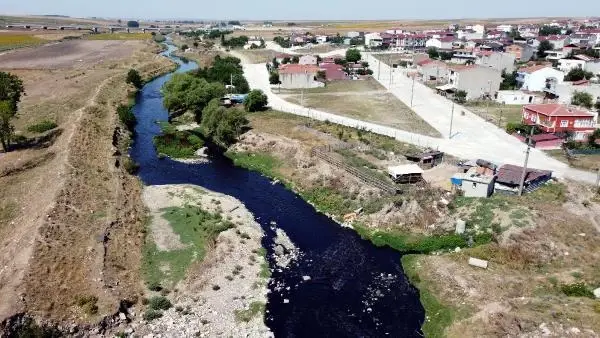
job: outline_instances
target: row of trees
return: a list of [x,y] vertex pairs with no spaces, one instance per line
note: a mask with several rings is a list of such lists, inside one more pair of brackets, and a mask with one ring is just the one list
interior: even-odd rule
[[452,52],[439,51],[434,47],[429,47],[427,51],[428,54],[431,59],[449,60],[452,58],[453,54]]
[[0,72],[0,142],[5,152],[9,150],[11,141],[14,135],[14,127],[12,124],[12,120],[17,117],[18,109],[18,105],[24,92],[24,87],[21,79],[16,76],[16,75],[4,72]]
[[285,38],[281,36],[277,36],[273,38],[273,41],[279,45],[284,48],[290,48],[291,46],[291,42],[290,38]]
[[597,100],[594,104],[594,99],[592,95],[586,92],[580,91],[574,91],[571,101],[571,104],[584,107],[589,109],[593,107],[599,111],[600,111],[600,100]]
[[221,45],[228,48],[240,48],[244,46],[248,43],[249,39],[247,36],[245,36],[233,37],[229,39],[225,39],[225,35],[221,35]]
[[234,86],[237,93],[245,94],[249,92],[250,88],[243,74],[243,70],[240,59],[231,56],[225,57],[221,57],[217,55],[214,60],[212,65],[210,67],[200,68],[195,71],[195,76],[205,79],[210,82],[217,82],[225,85],[230,84]]

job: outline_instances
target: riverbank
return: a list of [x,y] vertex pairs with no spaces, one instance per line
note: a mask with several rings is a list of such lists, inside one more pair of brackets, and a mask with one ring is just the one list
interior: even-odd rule
[[[249,115],[252,130],[243,135],[238,143],[229,149],[228,156],[238,165],[280,181],[322,212],[342,223],[350,224],[365,238],[380,246],[389,246],[402,252],[423,254],[404,256],[405,270],[412,283],[421,290],[421,301],[426,311],[426,320],[423,326],[424,334],[431,337],[454,336],[511,335],[536,335],[548,332],[563,335],[579,332],[598,332],[599,322],[592,319],[595,312],[593,299],[576,297],[564,293],[575,283],[581,283],[588,292],[600,284],[600,279],[592,259],[585,255],[597,256],[598,248],[598,230],[593,228],[594,212],[600,207],[592,189],[572,182],[552,183],[533,194],[522,197],[498,196],[487,199],[462,198],[440,193],[433,187],[414,190],[395,197],[389,197],[371,189],[344,172],[310,156],[310,150],[315,146],[354,143],[352,153],[338,152],[339,158],[350,162],[361,168],[377,170],[398,158],[382,157],[377,151],[383,143],[364,132],[312,121],[274,111]],[[580,304],[584,307],[559,317],[553,316],[551,311],[560,304]],[[488,260],[490,265],[487,270],[471,267],[466,263],[470,257]],[[452,234],[457,219],[466,220],[468,237]],[[579,235],[573,236],[564,226],[578,224]],[[404,146],[386,144],[388,148],[394,146],[394,154],[400,153]],[[349,220],[347,216],[359,208],[363,209]],[[474,247],[469,248],[470,236]],[[580,320],[576,325],[571,318]]]
[[[147,284],[153,289],[171,290],[166,296],[174,306],[162,312],[160,317],[152,320],[147,317],[137,316],[131,327],[137,335],[158,334],[169,336],[196,336],[200,337],[223,336],[270,336],[269,330],[264,323],[264,318],[269,270],[261,244],[263,231],[252,215],[241,202],[229,196],[213,192],[197,186],[186,185],[145,186],[143,193],[144,202],[150,213],[144,255],[143,271]],[[156,291],[149,296],[161,294]]]

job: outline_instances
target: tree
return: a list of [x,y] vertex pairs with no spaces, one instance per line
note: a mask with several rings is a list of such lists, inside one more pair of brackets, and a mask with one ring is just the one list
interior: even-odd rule
[[316,75],[316,78],[324,81],[327,79],[326,73],[327,72],[323,70],[319,70]]
[[353,49],[348,49],[346,52],[346,61],[349,62],[357,62],[361,60],[362,56],[359,50],[357,49],[351,48]]
[[212,139],[215,144],[225,148],[236,141],[238,136],[239,136],[248,123],[243,112],[238,109],[227,109],[221,106],[218,99],[212,99],[207,105],[202,112],[200,126],[205,137]]
[[592,76],[593,78],[593,73],[589,72],[586,71],[580,68],[575,68],[570,70],[564,78],[565,81],[579,81],[584,79],[588,79],[589,80]]
[[560,27],[546,26],[542,26],[539,30],[539,31],[538,35],[541,36],[556,35],[561,34],[562,29]]
[[509,33],[509,37],[513,39],[514,40],[521,40],[522,38],[519,31],[515,28],[512,28],[511,32]]
[[194,41],[193,44],[194,48],[198,48],[199,44],[197,41]]
[[4,72],[0,72],[0,142],[4,150],[5,151],[9,151],[9,146],[14,132],[14,128],[11,122],[17,115],[18,109],[18,105],[24,92],[23,82],[15,75]]
[[278,69],[279,68],[279,64],[277,60],[278,59],[274,57],[272,61],[272,66],[274,69]]
[[585,107],[589,109],[593,106],[593,98],[591,94],[585,92],[579,91],[575,91],[572,97],[571,104]]
[[546,56],[545,52],[548,51],[553,50],[553,45],[547,40],[543,40],[545,41],[541,41],[539,47],[538,45],[538,49],[537,54],[538,58],[545,58]]
[[369,63],[365,61],[366,62],[361,62],[362,67],[367,68],[369,67]]
[[462,103],[466,102],[467,92],[463,90],[457,90],[454,96],[456,102],[461,103]]
[[594,106],[596,110],[600,112],[600,99],[598,99],[595,104]]
[[442,60],[451,60],[454,54],[455,53],[449,52],[439,52],[439,58]]
[[600,139],[600,129],[596,129],[595,131],[588,136],[588,143],[590,147],[595,148],[599,148],[600,146],[598,143],[598,142]]
[[266,95],[260,90],[252,90],[248,95],[244,103],[245,107],[245,110],[249,112],[253,112],[262,110],[266,107],[268,103],[268,99]]
[[428,54],[430,59],[437,59],[439,56],[439,54],[436,48],[434,47],[429,47],[427,51],[427,55]]
[[139,22],[137,21],[128,21],[127,23],[127,27],[132,28],[138,28],[139,26]]
[[206,79],[197,77],[189,73],[181,73],[173,76],[169,82],[165,83],[162,90],[164,95],[163,104],[170,111],[177,115],[190,111],[194,112],[198,118],[205,106],[214,98],[220,98],[226,93],[223,84],[214,82],[208,82]]
[[279,84],[280,84],[280,80],[278,72],[274,72],[276,71],[270,73],[269,80],[270,84],[274,85]]
[[291,61],[290,57],[285,57],[283,58],[281,63],[283,64],[287,64],[291,62]]
[[143,81],[138,71],[134,69],[130,69],[127,75],[126,82],[126,83],[131,84],[135,87],[139,89],[143,86]]
[[517,73],[518,72],[514,71],[511,73],[507,73],[504,69],[502,72],[502,76],[503,80],[500,85],[500,90],[514,90],[518,85],[518,83],[516,79],[517,77]]
[[182,50],[180,51],[185,51],[190,47],[186,44],[182,44],[184,45],[181,45],[180,49]]
[[298,64],[299,62],[299,56],[293,56],[291,59],[291,63],[294,64]]

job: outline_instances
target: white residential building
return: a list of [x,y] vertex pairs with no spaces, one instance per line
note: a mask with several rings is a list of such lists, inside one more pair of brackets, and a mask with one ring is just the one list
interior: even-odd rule
[[507,32],[511,32],[513,28],[513,26],[512,25],[504,24],[502,25],[498,25],[496,28],[497,31]]
[[584,69],[585,65],[586,62],[582,60],[572,59],[559,59],[558,62],[558,66],[557,68],[565,73],[565,74],[574,69]]
[[468,25],[464,28],[467,30],[472,30],[483,35],[485,32],[485,28],[483,25],[477,24],[475,25]]
[[367,33],[369,34],[365,34],[364,39],[365,37],[365,46],[370,47],[379,47],[383,44],[383,40],[380,34],[378,33]]
[[565,74],[563,72],[546,65],[537,65],[534,66],[522,68],[517,71],[517,80],[522,90],[535,91],[549,91],[554,93],[556,85],[563,83]]
[[482,52],[477,55],[477,59],[475,60],[475,64],[494,69],[501,71],[505,71],[509,73],[515,69],[515,58],[514,54],[510,53],[492,52]]
[[543,96],[534,94],[536,93],[522,91],[518,90],[500,90],[497,94],[495,100],[496,102],[507,105],[514,105],[535,104],[539,104],[543,103]]
[[433,47],[433,48],[442,49],[452,49],[454,40],[456,40],[452,37],[442,37],[440,38],[434,38],[427,40],[426,44],[424,45],[428,48]]
[[494,97],[499,88],[502,81],[501,72],[493,69],[476,65],[455,65],[450,67],[449,80],[449,84],[452,85],[455,90],[462,90],[466,92],[468,100],[476,99],[485,96]]
[[351,38],[355,38],[360,36],[360,32],[355,31],[351,31],[346,33],[346,37]]
[[477,32],[473,30],[459,30],[455,33],[457,33],[457,38],[461,40],[468,40],[483,39],[484,33],[482,32]]

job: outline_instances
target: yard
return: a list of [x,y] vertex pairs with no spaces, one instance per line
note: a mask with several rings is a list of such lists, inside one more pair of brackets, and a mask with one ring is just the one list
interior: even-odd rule
[[573,157],[569,158],[561,148],[556,150],[551,150],[545,151],[548,155],[560,161],[568,164],[572,167],[587,170],[596,170],[600,168],[600,154],[581,155],[577,155]]
[[495,102],[485,101],[472,101],[466,103],[465,106],[474,113],[480,116],[486,120],[503,128],[509,123],[519,123],[522,119],[522,105],[506,105]]
[[[369,77],[364,80],[331,82],[326,87],[310,89],[305,91],[303,104],[308,107],[379,124],[389,126],[408,131],[415,132],[434,137],[439,136],[439,133],[424,121],[407,106],[387,91],[373,78]],[[301,90],[282,90],[280,95],[286,100],[292,103],[301,104],[302,96]]]
[[257,64],[258,63],[266,63],[271,61],[276,56],[277,52],[267,49],[256,49],[252,50],[236,50],[236,52],[242,55],[251,63]]

